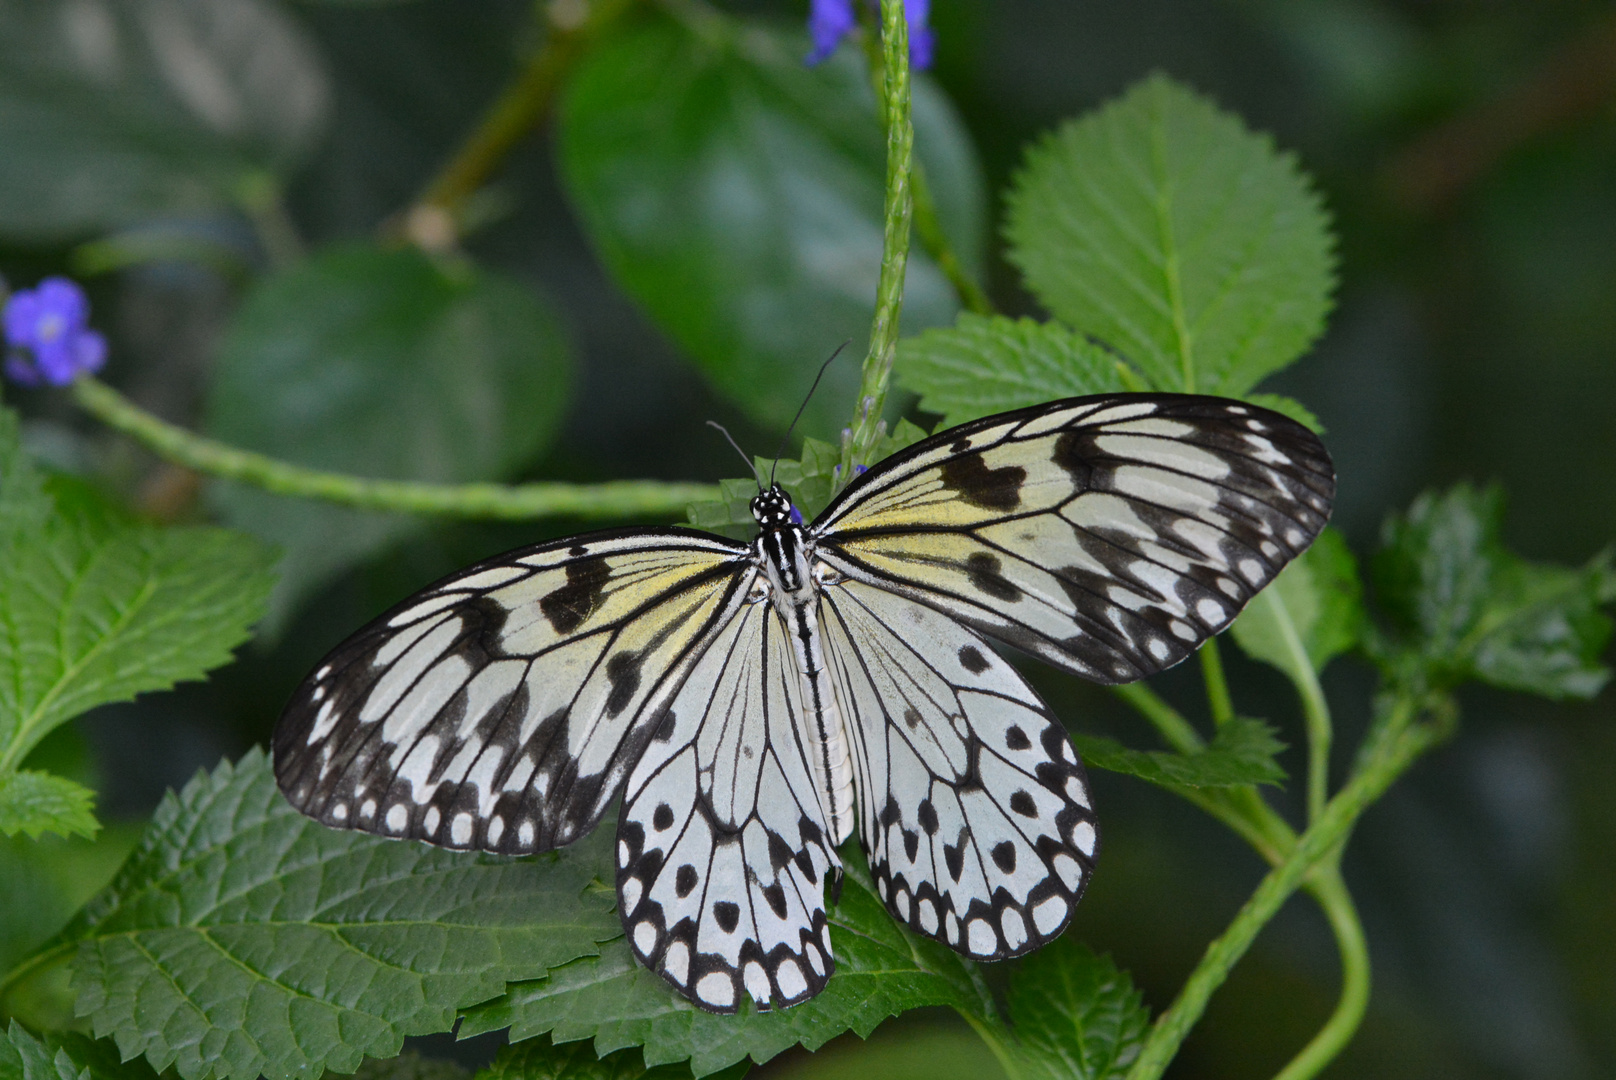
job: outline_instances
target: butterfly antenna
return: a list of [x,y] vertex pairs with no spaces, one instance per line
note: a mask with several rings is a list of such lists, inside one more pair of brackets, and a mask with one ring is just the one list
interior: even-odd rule
[[715,421],[707,420],[707,425],[718,430],[747,464],[753,473],[758,484],[759,492],[763,493],[764,487],[761,474],[758,470],[755,463],[747,456],[724,426]]
[[770,474],[770,486],[774,480],[774,473],[781,456],[787,448],[791,434],[804,412],[828,367],[847,346],[850,341],[844,341],[833,352],[821,366],[807,394],[787,430],[774,456]]

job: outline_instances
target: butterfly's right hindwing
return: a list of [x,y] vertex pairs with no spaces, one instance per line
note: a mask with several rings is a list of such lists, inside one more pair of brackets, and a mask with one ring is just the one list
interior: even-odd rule
[[325,824],[454,847],[513,853],[550,850],[583,836],[597,823],[651,736],[651,715],[670,697],[704,646],[739,606],[746,549],[704,534],[677,529],[594,534],[525,549],[479,564],[412,597],[338,647],[298,689],[275,730],[275,765],[278,783],[292,805]]

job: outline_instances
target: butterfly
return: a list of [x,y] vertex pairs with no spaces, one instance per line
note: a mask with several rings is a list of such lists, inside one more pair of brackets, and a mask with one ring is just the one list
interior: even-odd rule
[[882,902],[902,924],[980,961],[1031,952],[1064,930],[1093,872],[1098,836],[1088,780],[1062,724],[989,639],[1101,684],[1132,682],[1180,662],[1221,629],[1323,530],[1334,498],[1333,464],[1317,436],[1288,417],[1238,401],[1192,395],[1120,394],[1068,399],[979,419],[920,440],[858,476],[808,525],[774,483],[750,502],[759,533],[749,544],[679,527],[604,531],[538,544],[479,563],[410,597],[337,647],[297,689],[274,733],[279,788],[295,808],[327,825],[458,848],[518,855],[555,849],[589,833],[621,797],[615,849],[617,908],[634,955],[697,1006],[713,1012],[787,1007],[817,995],[835,970],[825,896],[841,884],[839,845],[856,830]]

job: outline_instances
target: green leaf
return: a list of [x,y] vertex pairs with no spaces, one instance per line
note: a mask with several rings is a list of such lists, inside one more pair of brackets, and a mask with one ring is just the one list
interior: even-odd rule
[[54,518],[41,530],[16,538],[0,562],[0,741],[0,776],[16,767],[45,734],[63,722],[94,707],[197,678],[228,660],[261,612],[273,581],[270,552],[249,537],[216,528],[159,528],[143,525],[112,526],[102,518]]
[[[768,477],[772,471],[776,481],[783,486],[806,521],[811,521],[830,503],[840,456],[839,449],[832,444],[809,438],[804,440],[802,455],[798,460],[785,459],[775,462],[761,458],[754,459],[754,466],[762,477]],[[758,480],[754,478],[719,481],[722,499],[691,504],[686,510],[689,525],[736,539],[749,540],[758,529],[750,510],[750,501],[757,493]],[[892,431],[882,436],[876,447],[877,457],[886,457],[926,437],[925,431],[907,420],[899,420]]]
[[89,904],[61,936],[79,943],[73,968],[79,1013],[129,1057],[141,1053],[159,1071],[172,1066],[184,1080],[315,1077],[324,1069],[351,1073],[365,1056],[397,1056],[405,1036],[449,1031],[457,1010],[502,993],[508,982],[539,978],[551,967],[595,951],[597,942],[621,933],[606,892],[590,884],[608,858],[599,841],[525,860],[463,854],[326,828],[298,814],[279,796],[267,757],[257,751],[199,777],[162,803],[142,844],[107,890]]
[[1066,397],[1128,390],[1117,357],[1100,345],[1058,324],[964,313],[952,328],[930,330],[899,343],[895,370],[903,385],[921,394],[921,409],[943,415],[943,426],[950,426],[983,416]]
[[[573,75],[559,109],[559,149],[564,182],[586,230],[612,275],[698,364],[717,390],[761,423],[784,429],[797,409],[817,367],[840,342],[850,342],[849,356],[862,356],[873,313],[882,252],[885,146],[865,65],[851,48],[814,67],[804,66],[807,38],[736,19],[706,17],[683,6],[683,21],[661,16],[643,18],[590,51]],[[914,82],[915,147],[924,165],[945,231],[967,265],[978,261],[985,211],[979,171],[962,125],[935,85],[921,77]],[[903,319],[908,329],[948,324],[958,305],[944,275],[917,247],[910,254]],[[833,363],[805,414],[801,430],[820,435],[839,431],[850,414],[861,374],[856,363]]]
[[1248,131],[1237,118],[1164,76],[1155,75],[1095,112],[1069,123],[1031,148],[1009,196],[1007,233],[1011,258],[1043,305],[1073,328],[1105,342],[1128,358],[1155,389],[1240,396],[1303,353],[1322,331],[1335,281],[1333,244],[1326,212],[1292,155],[1277,151],[1269,137]]
[[1142,1048],[1150,1021],[1149,1013],[1127,974],[1118,970],[1109,958],[1097,955],[1069,933],[1023,960],[1011,978],[1008,1001],[1023,1076],[1029,1079],[1047,1077],[1051,1080],[1106,1080],[1124,1075]]
[[1171,790],[1284,783],[1285,774],[1275,758],[1284,748],[1271,726],[1259,719],[1237,717],[1221,727],[1205,748],[1190,755],[1163,751],[1135,751],[1105,737],[1075,735],[1071,736],[1086,765],[1135,776]]
[[[491,1065],[478,1073],[475,1080],[689,1080],[692,1072],[683,1065],[663,1065],[647,1069],[642,1056],[637,1050],[628,1049],[597,1057],[586,1041],[556,1045],[543,1038],[535,1038],[504,1046]],[[748,1071],[749,1065],[743,1063],[722,1072],[723,1080],[737,1080]]]
[[980,1016],[985,1007],[966,962],[946,946],[911,935],[886,912],[861,867],[849,864],[840,901],[830,922],[837,969],[822,993],[799,1006],[767,1013],[745,1012],[730,1017],[706,1013],[673,992],[662,978],[637,964],[624,939],[602,947],[599,956],[577,961],[553,972],[546,980],[514,986],[505,996],[467,1011],[460,1030],[463,1036],[510,1027],[512,1041],[546,1033],[561,1043],[592,1038],[597,1054],[640,1045],[647,1065],[658,1065],[687,1060],[698,1078],[749,1058],[760,1064],[797,1043],[813,1050],[848,1029],[865,1037],[885,1018],[925,1005],[946,1005]]
[[32,532],[42,527],[51,512],[53,502],[44,492],[41,474],[21,445],[17,413],[0,405],[0,546],[19,534]]
[[4,1036],[0,1038],[0,1080],[156,1080],[156,1074],[142,1061],[122,1062],[109,1044],[91,1040],[76,1033],[50,1033],[36,1037],[13,1019]]
[[1616,552],[1607,550],[1581,569],[1529,562],[1506,549],[1501,541],[1503,502],[1501,490],[1460,484],[1444,493],[1429,492],[1416,499],[1406,515],[1387,520],[1373,570],[1377,598],[1393,622],[1391,638],[1375,650],[1382,664],[1408,676],[1410,666],[1434,686],[1445,687],[1470,679],[1553,698],[1591,698],[1610,677],[1600,659],[1613,627],[1601,608],[1616,600]]
[[471,1080],[472,1074],[470,1070],[452,1061],[425,1057],[412,1051],[407,1051],[394,1058],[366,1060],[353,1074],[353,1080]]
[[1316,673],[1322,670],[1329,660],[1356,645],[1363,631],[1365,620],[1357,563],[1340,532],[1328,528],[1303,555],[1284,568],[1275,580],[1252,600],[1230,629],[1235,640],[1248,655],[1277,668],[1297,682],[1311,678],[1299,665],[1306,664]]
[[93,813],[94,793],[83,786],[67,779],[38,771],[25,770],[0,774],[0,835],[11,836],[22,833],[33,839],[48,831],[63,836],[77,835],[92,839],[99,826]]
[[285,171],[313,145],[323,130],[330,95],[323,64],[312,42],[276,5],[260,0],[121,0],[117,3],[11,3],[0,5],[0,189],[0,235],[31,244],[48,244],[160,216],[212,210],[231,204],[245,187],[264,186],[265,171]]
[[[331,249],[259,283],[239,311],[222,348],[208,406],[208,430],[220,439],[302,465],[371,477],[459,482],[506,478],[533,461],[552,441],[566,407],[570,378],[569,350],[556,318],[530,287],[468,266],[437,264],[415,249],[382,250],[355,244]],[[365,513],[305,500],[285,499],[245,485],[219,485],[213,495],[226,519],[285,548],[284,575],[273,599],[269,630],[276,631],[303,596],[362,558],[422,527],[419,517]]]

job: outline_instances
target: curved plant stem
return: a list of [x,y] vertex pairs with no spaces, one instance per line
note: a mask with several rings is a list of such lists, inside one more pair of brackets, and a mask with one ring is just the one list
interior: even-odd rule
[[1235,963],[1246,953],[1260,931],[1316,867],[1342,845],[1359,817],[1420,755],[1447,735],[1439,725],[1423,724],[1388,733],[1376,754],[1369,758],[1298,841],[1290,855],[1264,878],[1225,932],[1210,945],[1171,1006],[1157,1018],[1138,1059],[1128,1074],[1128,1080],[1155,1080],[1163,1073],[1192,1027],[1200,1019],[1213,992],[1226,980]]
[[1311,1080],[1339,1055],[1356,1032],[1364,1016],[1370,996],[1371,975],[1367,942],[1356,908],[1340,874],[1338,851],[1334,857],[1321,864],[1310,878],[1308,887],[1329,921],[1337,942],[1342,971],[1342,986],[1336,1007],[1329,1019],[1302,1051],[1276,1076],[1274,1080]]
[[67,959],[77,948],[78,942],[62,942],[34,953],[17,964],[0,979],[0,1016],[8,1015],[4,1006],[7,998],[19,986],[35,975]]
[[1199,651],[1204,683],[1213,720],[1217,727],[1221,727],[1234,719],[1235,713],[1222,662],[1217,637],[1213,636],[1206,641]]
[[1112,693],[1131,706],[1153,724],[1172,748],[1182,753],[1192,753],[1204,748],[1205,742],[1186,718],[1142,681],[1110,687]]
[[585,0],[583,18],[563,24],[552,18],[544,41],[507,89],[494,101],[454,155],[427,186],[408,215],[426,206],[446,213],[453,219],[469,198],[483,186],[509,152],[543,120],[560,82],[597,34],[640,0]]
[[906,19],[903,0],[882,0],[883,89],[882,100],[887,141],[883,256],[878,286],[876,308],[853,421],[843,449],[841,475],[843,484],[851,478],[854,464],[868,465],[884,430],[881,414],[888,388],[899,331],[912,216],[911,168],[913,151],[913,131],[910,112],[911,92]]
[[245,482],[278,494],[318,499],[363,509],[468,518],[518,520],[557,517],[596,519],[682,515],[688,503],[721,498],[716,485],[649,481],[617,481],[594,484],[551,482],[510,485],[478,483],[460,485],[370,479],[298,466],[191,433],[145,412],[106,384],[84,376],[71,388],[77,402],[87,411],[113,428],[128,434],[168,461],[217,477]]

